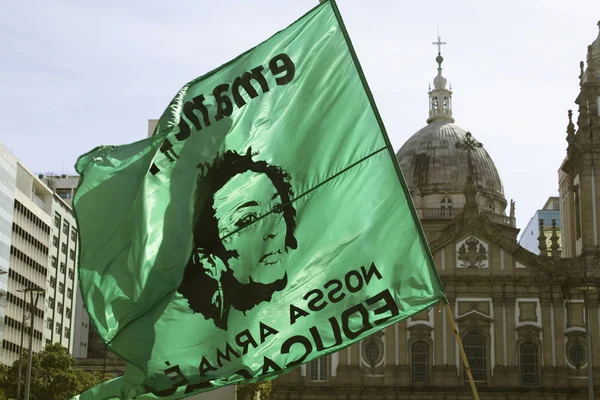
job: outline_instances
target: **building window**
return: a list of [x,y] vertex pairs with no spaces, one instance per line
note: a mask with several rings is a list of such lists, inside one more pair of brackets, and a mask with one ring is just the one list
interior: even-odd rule
[[74,261],[75,259],[75,252],[74,250],[70,250],[70,259]]
[[52,256],[52,267],[56,268],[57,264],[57,258],[54,256]]
[[58,302],[57,311],[60,314],[62,314],[64,310],[63,305],[61,302]]
[[61,261],[60,272],[64,274],[66,273],[66,267],[65,263],[62,263]]
[[413,343],[411,351],[412,381],[414,383],[428,383],[429,361],[428,343],[421,341]]
[[55,288],[56,286],[56,279],[54,277],[50,277],[50,286],[51,288]]
[[49,297],[48,300],[48,308],[53,309],[54,307],[55,302],[53,297]]
[[71,310],[68,306],[66,309],[66,318],[71,319],[72,313],[71,314]]
[[383,358],[383,343],[381,339],[377,338],[371,338],[362,343],[363,355],[364,362],[372,367],[374,367],[380,363]]
[[54,236],[53,239],[53,245],[54,247],[58,247],[59,245],[59,241],[58,236]]
[[[484,338],[477,334],[468,334],[464,340],[464,348],[471,371],[474,380],[480,382],[486,382],[486,350]],[[468,376],[465,370],[464,373],[464,380],[468,382]]]
[[538,377],[537,346],[531,342],[527,342],[520,345],[520,352],[521,374],[522,383],[526,385],[534,385],[538,384]]
[[328,362],[327,356],[324,356],[318,359],[317,359],[310,362],[310,371],[311,381],[320,382],[327,381],[328,373],[327,369],[328,369]]
[[569,361],[576,369],[580,369],[584,365],[586,356],[585,357],[586,352],[584,346],[579,342],[573,342],[568,349],[568,355]]
[[66,327],[65,330],[64,334],[65,338],[69,338],[70,336],[70,328]]
[[440,202],[440,208],[445,209],[452,209],[453,207],[453,200],[449,197],[443,197]]
[[57,189],[56,191],[57,195],[63,199],[64,200],[69,200],[72,198],[72,194],[70,189]]
[[77,230],[74,228],[72,228],[71,231],[71,239],[75,244],[77,241]]
[[67,291],[67,297],[70,299],[72,299],[73,292],[71,288],[68,288]]
[[66,255],[67,253],[67,245],[64,243],[62,243],[61,246],[61,252]]
[[56,328],[55,332],[60,335],[61,333],[62,335],[62,325],[59,323],[56,324]]
[[492,211],[493,213],[494,209],[492,202],[488,202],[488,209],[491,213]]
[[453,200],[449,197],[443,197],[440,202],[441,215],[444,216],[452,216]]
[[69,271],[68,276],[70,280],[73,280],[74,278],[74,270],[71,268],[69,268]]
[[47,318],[46,325],[47,328],[51,330],[53,325],[53,320],[51,318]]
[[54,220],[54,224],[56,228],[60,228],[61,218],[58,214],[56,214]]
[[64,283],[59,283],[59,291],[60,293],[64,293],[64,289],[65,289]]
[[69,229],[70,227],[68,222],[66,221],[64,221],[63,226],[63,232],[66,236],[67,235],[69,234]]

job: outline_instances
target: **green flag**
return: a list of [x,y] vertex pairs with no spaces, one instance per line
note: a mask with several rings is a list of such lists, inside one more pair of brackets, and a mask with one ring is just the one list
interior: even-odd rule
[[177,399],[229,384],[273,378],[313,359],[338,350],[446,299],[417,217],[391,147],[334,2],[319,5],[284,30],[221,67],[186,84],[170,103],[151,138],[121,147],[99,147],[79,158],[76,167],[82,178],[74,202],[80,233],[80,281],[84,302],[95,327],[112,351],[129,362],[125,375],[80,395],[80,399],[136,398],[141,399]]

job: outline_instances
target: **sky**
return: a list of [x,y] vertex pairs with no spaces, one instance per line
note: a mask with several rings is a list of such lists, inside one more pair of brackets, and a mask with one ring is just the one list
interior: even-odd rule
[[[59,0],[28,0],[3,3],[0,25],[0,141],[33,172],[70,173],[78,156],[99,145],[131,143],[147,136],[147,120],[158,118],[182,85],[224,63],[281,30],[317,4],[317,0],[274,1],[140,0],[119,1]],[[568,6],[563,0],[474,0],[406,2],[387,0],[338,0],[338,4],[395,150],[426,124],[428,113],[428,85],[436,75],[437,31],[448,45],[443,46],[444,74],[453,88],[453,112],[457,125],[469,131],[482,143],[494,161],[502,179],[507,200],[516,200],[517,227],[523,228],[537,209],[541,208],[549,196],[558,194],[557,172],[566,153],[567,110],[573,107],[578,91],[579,62],[585,59],[587,46],[598,36],[599,0],[571,0]]]

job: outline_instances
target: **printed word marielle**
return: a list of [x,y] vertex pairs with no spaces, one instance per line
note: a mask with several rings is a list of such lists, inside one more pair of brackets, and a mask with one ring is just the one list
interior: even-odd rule
[[[261,65],[235,78],[231,85],[227,83],[219,84],[213,89],[212,94],[217,102],[216,107],[215,122],[232,115],[235,106],[239,109],[246,105],[246,101],[240,92],[242,88],[251,99],[256,98],[259,94],[252,84],[252,80],[256,81],[264,94],[270,90],[267,80],[263,74],[265,68]],[[206,99],[202,93],[183,104],[183,114],[193,126],[195,130],[200,131],[203,126],[207,127],[211,125],[209,111],[204,103]],[[285,85],[292,81],[295,75],[295,65],[287,54],[282,53],[275,56],[269,61],[268,68],[274,78],[277,85]],[[190,126],[185,119],[181,118],[178,126],[180,131],[174,136],[180,141],[187,139],[191,132]],[[233,100],[228,96],[230,91]],[[200,112],[198,116],[195,111]],[[199,116],[203,119],[200,122]]]
[[[239,110],[247,104],[246,100],[242,94],[242,89],[250,99],[258,98],[259,93],[253,84],[258,85],[263,94],[269,92],[270,88],[267,79],[263,73],[266,69],[260,65],[235,78],[231,84],[223,83],[214,87],[212,94],[217,106],[210,105],[213,112],[212,119],[216,122],[232,115],[235,105]],[[185,140],[191,136],[191,124],[197,132],[212,125],[209,107],[205,104],[206,98],[204,94],[199,94],[183,104],[182,111],[178,125],[179,131],[173,136],[180,142]],[[268,63],[268,69],[278,86],[286,85],[292,81],[295,75],[296,69],[295,65],[289,56],[283,52],[274,56]],[[166,138],[160,149],[161,153],[172,163],[178,156],[173,156],[174,151],[173,144]],[[154,162],[151,167],[150,172],[154,175],[161,171]],[[193,83],[189,89],[193,92],[194,85]]]

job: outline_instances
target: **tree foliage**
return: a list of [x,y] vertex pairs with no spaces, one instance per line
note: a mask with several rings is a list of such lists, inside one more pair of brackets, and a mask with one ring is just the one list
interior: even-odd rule
[[[76,360],[59,343],[48,345],[42,352],[32,355],[31,387],[30,392],[32,399],[42,400],[64,400],[81,393],[105,380],[101,372],[88,372],[76,368]],[[25,378],[27,367],[27,355],[24,351],[23,358],[18,360],[10,367],[0,365],[0,400],[16,398],[19,365],[22,365],[22,375],[21,396],[23,396]]]
[[257,383],[245,384],[241,384],[237,386],[237,400],[270,400],[271,396],[272,387],[272,383],[270,380]]

